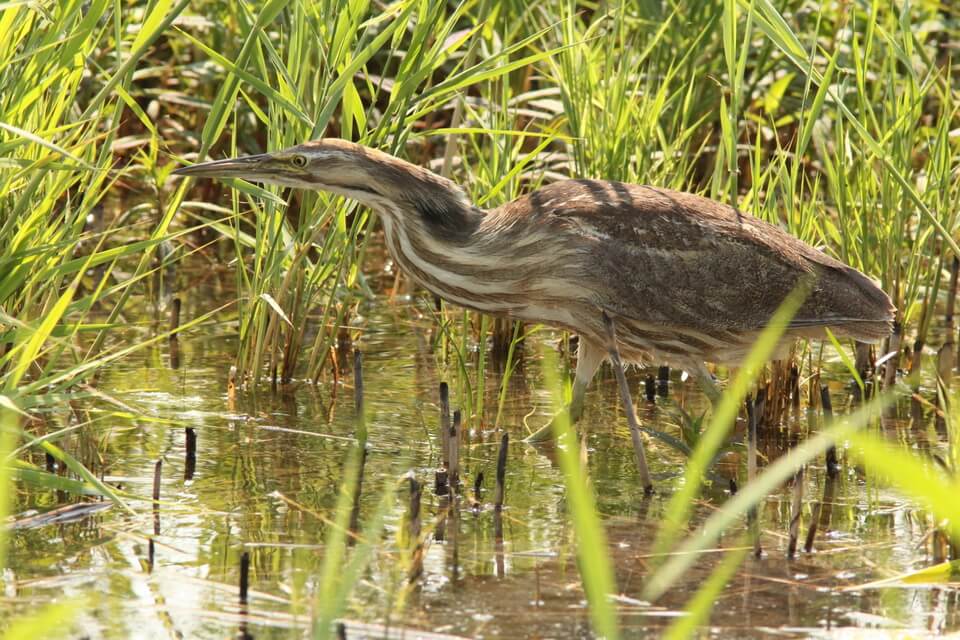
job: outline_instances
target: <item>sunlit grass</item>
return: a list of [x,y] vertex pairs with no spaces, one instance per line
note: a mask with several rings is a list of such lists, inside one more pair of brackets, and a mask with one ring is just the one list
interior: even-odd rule
[[743,404],[744,399],[760,373],[763,366],[770,358],[795,314],[807,296],[810,283],[802,283],[784,301],[759,336],[732,383],[723,393],[706,429],[699,438],[687,461],[683,483],[671,497],[666,509],[666,519],[659,529],[654,546],[656,553],[664,553],[687,524],[694,500],[699,494],[708,471],[717,453],[725,443]]
[[[313,637],[319,639],[335,637],[335,622],[344,615],[349,604],[349,598],[364,574],[381,541],[384,518],[394,501],[394,492],[391,486],[381,488],[382,495],[377,508],[368,518],[359,534],[350,533],[349,526],[355,492],[362,471],[359,447],[352,447],[344,466],[344,476],[325,543],[325,550],[313,615]],[[358,542],[351,547],[347,543],[350,535],[356,535]]]
[[797,469],[822,454],[831,446],[844,442],[853,434],[878,416],[881,409],[893,400],[888,396],[879,396],[833,426],[807,439],[767,466],[760,475],[741,489],[695,531],[678,544],[671,545],[674,552],[648,579],[643,591],[644,597],[653,600],[659,597],[672,585],[697,561],[696,552],[711,547],[723,532],[742,521],[749,509],[760,503],[787,480],[795,474]]
[[[54,4],[5,2],[0,20],[0,524],[11,514],[14,482],[81,495],[99,494],[133,509],[63,442],[37,431],[30,418],[100,370],[170,336],[156,327],[129,332],[128,316],[149,308],[158,318],[171,296],[165,274],[200,256],[233,269],[237,294],[237,366],[246,385],[326,380],[340,329],[353,336],[359,299],[371,296],[369,250],[379,241],[375,219],[368,211],[337,198],[234,183],[229,191],[167,180],[178,162],[284,148],[308,139],[338,134],[450,173],[482,207],[497,206],[556,178],[572,176],[623,180],[703,192],[787,228],[791,233],[878,279],[897,305],[906,343],[936,346],[950,260],[956,256],[960,186],[956,74],[943,43],[957,41],[956,15],[946,3],[817,5],[796,1],[726,0],[683,7],[509,2],[268,2],[264,4],[164,1],[124,5],[98,0]],[[887,395],[773,463],[704,525],[701,536],[682,541],[685,550],[707,546],[803,464],[840,439],[874,479],[931,512],[956,542],[958,516],[948,498],[957,491],[958,429],[949,407],[947,472],[898,443],[859,431]],[[436,315],[437,368],[450,378],[469,418],[503,428],[503,409],[527,327],[515,326],[493,412],[488,378],[490,321],[446,305]],[[664,550],[687,528],[690,509],[776,331],[759,341],[756,360],[732,382],[689,458],[681,488],[670,497],[657,545]],[[592,544],[584,579],[596,631],[614,637],[617,617],[606,597],[615,587],[592,494],[574,460],[572,439],[561,456],[579,540]],[[380,534],[372,528],[350,558],[331,532],[332,555],[322,582],[321,634],[339,614]],[[688,559],[670,558],[652,575],[646,593],[660,594],[689,567]],[[687,635],[733,566],[725,564],[691,607],[700,613],[672,630]],[[70,477],[55,477],[31,463],[30,455],[50,453],[70,470]],[[180,328],[199,332],[219,309],[207,308]],[[7,565],[5,528],[0,526],[0,569]]]
[[592,625],[598,636],[609,639],[620,638],[620,632],[616,610],[611,597],[617,593],[613,564],[609,555],[607,539],[596,504],[593,487],[586,469],[581,466],[580,447],[575,431],[571,428],[564,405],[564,399],[556,373],[557,361],[548,350],[544,350],[544,370],[551,393],[553,407],[556,415],[552,422],[552,426],[556,440],[558,462],[563,476],[570,513],[570,518],[576,537],[576,550],[577,564],[589,606]]
[[3,640],[32,640],[36,638],[64,638],[69,637],[72,621],[90,602],[84,599],[74,599],[63,602],[58,602],[44,606],[34,613],[13,620],[9,626],[1,632]]

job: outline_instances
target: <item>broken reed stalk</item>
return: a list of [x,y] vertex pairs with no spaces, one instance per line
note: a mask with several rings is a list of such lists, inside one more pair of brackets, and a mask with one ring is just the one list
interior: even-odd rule
[[[441,382],[439,387],[440,399],[440,416],[441,428],[445,430],[442,434],[444,444],[449,437],[449,429],[451,421],[451,415],[449,399],[449,388],[447,382]],[[447,456],[448,452],[444,450],[444,462],[447,463]]]
[[170,368],[177,371],[181,365],[179,341],[176,334],[174,334],[169,337],[168,343]]
[[408,578],[408,583],[414,583],[423,573],[422,554],[423,548],[420,540],[421,530],[421,503],[422,489],[421,484],[413,477],[409,477],[410,486],[409,521],[408,533],[411,547],[411,563]]
[[184,475],[184,481],[192,480],[195,471],[196,463],[196,458],[197,438],[195,429],[188,427],[185,430],[185,452]]
[[647,402],[655,402],[656,392],[656,379],[651,375],[647,375],[645,379],[645,395]]
[[474,489],[474,496],[473,507],[475,510],[479,510],[481,506],[481,495],[484,476],[483,471],[479,471],[475,477],[473,491]]
[[178,297],[174,297],[172,301],[170,316],[170,325],[169,330],[171,334],[170,336],[170,340],[175,340],[180,326],[181,306],[181,299]]
[[154,474],[152,496],[154,503],[156,504],[160,496],[161,478],[162,464],[162,460],[156,460]]
[[616,338],[616,329],[613,319],[603,311],[602,315],[609,343],[607,347],[618,383],[623,406],[631,434],[635,456],[636,465],[645,495],[652,493],[653,487],[646,459],[638,421],[636,416],[622,364]]
[[669,380],[670,370],[668,366],[660,366],[658,370],[658,376],[657,391],[660,396],[664,398],[668,396],[669,386]]
[[795,411],[799,410],[801,403],[800,369],[796,363],[792,363],[790,370],[791,396],[792,406]]
[[358,349],[354,349],[354,390],[355,410],[358,415],[362,415],[363,405],[363,388],[362,365],[362,352]]
[[869,387],[870,373],[872,367],[870,349],[870,345],[863,342],[855,341],[855,362],[854,367],[864,385],[863,393],[866,397],[860,398],[860,389],[858,385],[854,384],[854,399],[858,402],[866,399],[869,395],[870,391]]
[[[831,445],[827,450],[825,455],[826,461],[826,469],[828,478],[834,478],[838,475],[839,469],[839,464],[835,445]],[[821,404],[823,411],[825,424],[829,424],[833,418],[832,403],[828,387],[825,385],[820,386]]]
[[441,468],[434,471],[434,493],[439,496],[446,496],[448,493],[448,473],[446,469]]
[[893,353],[884,365],[884,372],[883,385],[884,389],[889,389],[895,384],[896,378],[896,374],[899,364],[902,339],[902,324],[895,320],[892,333],[888,340],[887,353]]
[[441,382],[439,387],[440,401],[440,439],[441,461],[441,469],[436,472],[435,481],[435,490],[437,494],[446,494],[449,475],[450,461],[450,424],[451,420],[449,398],[449,389],[446,382]]
[[250,557],[248,551],[244,551],[241,555],[240,560],[239,591],[239,610],[240,618],[238,640],[253,640],[253,635],[249,633],[247,627],[248,621],[247,616],[248,612],[247,609],[249,585],[249,579]]
[[458,502],[455,498],[452,487],[451,492],[447,498],[448,502],[446,513],[446,535],[451,556],[450,561],[448,565],[451,569],[451,578],[454,583],[459,579],[459,532],[460,514]]
[[496,577],[501,578],[505,576],[505,572],[504,540],[503,535],[502,509],[495,509],[493,514],[494,522],[494,549],[495,555]]
[[[808,553],[812,552],[814,543],[818,529],[821,525],[827,526],[829,522],[833,496],[835,478],[839,469],[835,447],[830,447],[826,453],[826,477],[823,496],[819,502],[815,503],[812,510],[810,522],[804,544],[804,551]],[[824,427],[832,418],[832,404],[828,389],[825,385],[820,387],[821,403],[824,413]]]
[[509,439],[508,434],[504,433],[501,438],[501,445],[498,453],[496,475],[496,485],[494,502],[495,506],[493,515],[494,521],[494,544],[496,575],[501,579],[505,574],[505,564],[503,534],[502,509],[505,493],[505,476]]
[[794,478],[791,506],[791,517],[789,527],[789,539],[787,557],[791,559],[795,558],[798,541],[801,516],[803,493],[804,469],[802,465],[797,471]]
[[157,460],[154,471],[152,497],[153,501],[152,510],[153,510],[154,530],[155,535],[160,535],[160,523],[159,504],[161,480],[162,460]]
[[244,551],[241,555],[240,562],[239,591],[239,601],[241,605],[246,605],[248,601],[249,573],[250,558],[248,551]]
[[[355,484],[353,488],[352,506],[350,518],[348,527],[350,532],[357,534],[360,530],[359,520],[360,514],[360,504],[365,468],[365,464],[367,459],[368,449],[365,447],[360,450],[360,456],[359,467]],[[353,546],[359,538],[355,535],[347,537],[347,542],[348,546]]]
[[812,551],[822,506],[821,502],[815,503],[811,513],[811,520],[804,543],[804,551],[807,553],[811,553]]
[[[348,529],[355,534],[359,531],[360,501],[366,460],[368,452],[367,447],[367,433],[363,379],[363,364],[362,352],[358,349],[354,349],[354,393],[356,433],[357,445],[360,452],[359,467],[356,480],[353,490],[351,513]],[[347,544],[351,546],[356,543],[357,536],[349,536]]]
[[448,471],[448,482],[450,494],[454,494],[459,483],[460,465],[460,452],[459,447],[462,415],[459,409],[453,412],[453,422],[449,430],[448,451],[449,464]]
[[509,437],[507,433],[504,433],[501,438],[501,442],[497,460],[496,477],[496,483],[494,503],[496,511],[500,511],[503,505],[505,494],[505,475],[508,451]]
[[835,479],[828,475],[825,481],[823,495],[820,501],[815,504],[812,511],[810,524],[805,541],[804,550],[808,553],[812,552],[815,539],[818,528],[827,528],[830,522],[832,509],[832,505],[835,488]]
[[450,509],[450,501],[446,486],[444,486],[444,493],[438,493],[437,518],[433,532],[433,541],[441,542],[446,539],[446,530],[448,517]]
[[[748,395],[746,399],[746,406],[748,418],[747,445],[747,474],[748,484],[753,482],[757,473],[757,438],[759,413],[762,413],[764,400],[764,390],[759,389],[755,400]],[[758,510],[755,505],[747,511],[748,524],[753,542],[753,554],[758,559],[762,554],[759,524]]]
[[238,369],[237,369],[236,365],[232,365],[229,370],[227,385],[227,392],[228,408],[233,411],[236,398]]

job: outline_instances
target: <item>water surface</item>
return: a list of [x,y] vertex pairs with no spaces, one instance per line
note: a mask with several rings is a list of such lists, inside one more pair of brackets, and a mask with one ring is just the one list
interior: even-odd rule
[[[90,598],[70,637],[111,638],[225,638],[244,630],[256,638],[302,637],[307,629],[328,526],[355,431],[351,370],[315,386],[300,384],[282,394],[265,387],[228,397],[226,380],[236,346],[234,318],[224,315],[221,323],[188,333],[179,340],[179,368],[172,368],[170,346],[164,343],[106,369],[96,387],[113,400],[87,398],[48,413],[49,429],[81,423],[61,444],[127,492],[149,499],[156,461],[163,460],[158,535],[149,501],[134,501],[133,517],[113,508],[74,521],[13,531],[10,568],[0,602],[0,620],[70,595]],[[352,599],[348,637],[376,637],[382,626],[471,637],[590,637],[588,618],[575,564],[572,529],[567,522],[563,483],[550,447],[527,446],[519,441],[550,416],[537,350],[560,347],[558,334],[544,331],[527,340],[523,367],[515,374],[499,424],[511,436],[502,542],[496,540],[491,503],[500,430],[494,428],[500,373],[488,368],[485,420],[470,417],[470,445],[463,455],[468,486],[482,470],[485,480],[477,509],[469,489],[456,520],[446,520],[441,542],[434,531],[444,506],[431,489],[438,457],[438,383],[449,380],[453,407],[465,405],[463,380],[431,350],[430,301],[380,298],[364,302],[351,324],[362,329],[356,345],[363,353],[369,437],[361,506],[361,522],[375,510],[385,485],[399,488],[379,552]],[[718,637],[851,636],[859,632],[933,634],[960,629],[956,586],[865,589],[856,586],[930,565],[926,516],[896,495],[872,485],[861,471],[846,462],[827,500],[830,514],[817,534],[813,552],[785,559],[792,487],[784,486],[761,506],[764,557],[748,558],[716,603],[708,633]],[[644,577],[656,560],[650,548],[671,491],[681,479],[683,456],[655,439],[647,444],[657,492],[647,499],[637,484],[629,435],[611,374],[605,370],[592,386],[582,425],[589,453],[589,469],[605,520],[620,591],[618,609],[628,637],[654,633],[672,620],[723,555],[706,552],[679,586],[653,606],[638,600]],[[406,571],[396,541],[406,503],[405,473],[424,481],[423,520],[427,535],[422,582],[417,589],[405,589]],[[673,373],[668,400],[641,401],[643,372],[630,372],[643,424],[679,437],[678,403],[695,416],[707,407],[695,384]],[[15,500],[19,520],[78,500],[21,485]],[[214,306],[228,274],[199,280],[183,308],[185,320]],[[805,536],[814,504],[823,499],[827,479],[821,462],[806,469],[801,535]],[[932,426],[912,427],[906,419],[884,425],[891,435],[934,450],[945,446]],[[696,525],[729,497],[729,485],[718,481],[694,508]],[[764,437],[763,450],[772,456],[810,423],[802,413],[790,428]],[[251,597],[245,613],[236,598],[240,556],[245,550],[251,557]],[[833,386],[837,411],[844,411],[848,401],[839,369]],[[185,457],[187,426],[197,437],[195,464]],[[737,544],[745,524],[721,540],[721,549]],[[122,415],[123,404],[152,420]]]

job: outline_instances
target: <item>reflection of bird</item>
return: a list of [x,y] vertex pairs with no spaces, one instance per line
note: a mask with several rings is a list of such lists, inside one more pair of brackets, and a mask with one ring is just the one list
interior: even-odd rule
[[380,214],[390,255],[415,281],[445,300],[474,310],[563,327],[581,336],[574,389],[574,413],[578,416],[586,387],[608,352],[603,312],[615,321],[619,350],[625,362],[657,361],[703,373],[703,360],[734,365],[742,359],[775,310],[801,279],[813,278],[812,289],[787,329],[786,338],[825,336],[824,329],[862,341],[875,342],[889,335],[894,309],[888,296],[867,277],[769,224],[700,196],[658,188],[597,180],[567,180],[554,183],[489,212],[473,206],[459,186],[429,171],[368,147],[328,138],[278,152],[198,164],[175,171],[178,175],[246,180],[331,192],[358,200]]

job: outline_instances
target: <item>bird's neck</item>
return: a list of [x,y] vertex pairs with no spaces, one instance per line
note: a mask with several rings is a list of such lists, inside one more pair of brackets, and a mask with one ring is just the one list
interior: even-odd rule
[[435,240],[454,247],[462,247],[471,242],[477,229],[484,217],[485,213],[470,203],[466,197],[456,198],[447,193],[434,197],[418,197],[409,201],[406,212],[401,216],[401,222],[411,228],[415,226],[420,228],[420,232],[428,234]]
[[463,248],[473,240],[473,236],[484,217],[485,213],[474,205],[461,187],[452,181],[423,168],[411,166],[411,170],[402,184],[398,187],[394,206],[399,214],[397,223],[406,227],[410,232],[425,233],[436,242]]
[[484,287],[491,264],[500,265],[499,261],[491,260],[489,254],[482,255],[481,223],[487,213],[476,207],[453,207],[442,201],[421,202],[420,206],[401,210],[396,203],[387,204],[377,209],[381,219],[387,249],[400,270],[419,285],[447,301],[483,312],[501,313],[509,310],[493,298],[486,304],[475,304],[474,295],[467,293]]
[[403,268],[417,274],[410,258],[417,256],[440,263],[450,263],[464,258],[474,249],[478,239],[478,233],[486,212],[474,206],[464,196],[461,200],[448,197],[416,198],[401,198],[396,200],[370,203],[381,219],[389,251]]
[[[590,294],[578,287],[573,272],[579,262],[565,258],[567,249],[550,234],[522,225],[514,225],[499,219],[502,214],[499,210],[485,211],[472,206],[455,210],[395,211],[381,215],[387,249],[399,268],[419,285],[448,302],[483,313],[541,322],[548,321],[556,325],[570,327],[576,326],[570,311],[543,300],[566,300],[586,297]],[[552,260],[556,266],[546,270],[543,265],[545,259]],[[453,229],[447,233],[436,228],[449,226]]]

